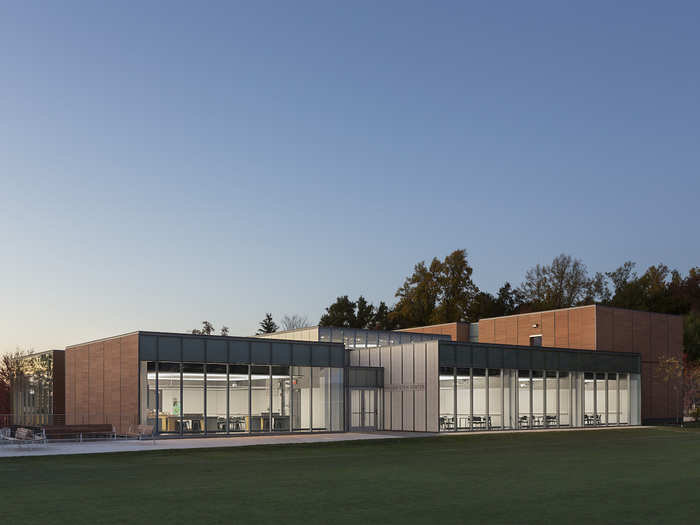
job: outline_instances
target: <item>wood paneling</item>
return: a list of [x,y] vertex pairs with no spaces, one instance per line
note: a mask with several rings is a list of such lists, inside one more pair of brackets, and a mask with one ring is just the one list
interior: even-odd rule
[[109,423],[114,425],[118,432],[125,432],[131,424],[138,423],[138,334],[132,334],[96,342],[69,347],[65,350],[66,360],[66,421],[70,424],[99,423]]

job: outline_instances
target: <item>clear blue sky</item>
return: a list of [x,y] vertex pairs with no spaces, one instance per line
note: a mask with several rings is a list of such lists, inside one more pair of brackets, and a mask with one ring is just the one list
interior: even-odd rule
[[253,333],[264,312],[304,314],[315,320],[338,294],[389,300],[416,262],[466,247],[478,286],[493,292],[506,280],[519,284],[526,269],[564,251],[582,259],[592,272],[610,270],[631,258],[644,268],[661,261],[684,272],[699,263],[700,127],[700,5],[696,2],[344,2],[161,3],[145,2],[20,2],[0,8],[0,352],[22,347],[40,350],[138,329],[185,331],[208,319],[244,336]]

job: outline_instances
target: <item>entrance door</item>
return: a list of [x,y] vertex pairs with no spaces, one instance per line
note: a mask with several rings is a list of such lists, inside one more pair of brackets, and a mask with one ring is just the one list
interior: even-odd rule
[[350,393],[351,411],[350,431],[377,431],[377,389],[372,389],[352,388]]

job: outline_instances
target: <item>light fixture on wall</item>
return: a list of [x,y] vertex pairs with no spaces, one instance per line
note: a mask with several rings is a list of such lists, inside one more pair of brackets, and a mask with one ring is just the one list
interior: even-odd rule
[[532,326],[532,328],[536,328],[538,327],[538,323],[534,323]]

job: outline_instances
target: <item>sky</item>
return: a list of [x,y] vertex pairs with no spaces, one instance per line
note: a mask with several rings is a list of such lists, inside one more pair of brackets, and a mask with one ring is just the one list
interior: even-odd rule
[[698,197],[700,193],[700,35],[698,2],[304,2],[1,2],[0,11],[0,352],[22,349],[45,350],[136,330],[189,331],[206,319],[236,335],[251,335],[266,312],[304,315],[314,322],[339,294],[390,302],[415,263],[466,248],[477,286],[494,293],[506,280],[519,285],[527,269],[565,252],[583,260],[590,272],[611,270],[631,259],[641,271],[660,261],[685,273],[700,262]]

